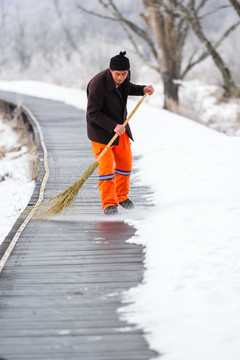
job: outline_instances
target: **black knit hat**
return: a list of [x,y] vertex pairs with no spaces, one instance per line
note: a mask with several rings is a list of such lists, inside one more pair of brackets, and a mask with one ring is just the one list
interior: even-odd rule
[[111,58],[109,67],[110,67],[111,70],[116,70],[123,71],[128,70],[130,69],[130,65],[129,60],[126,56],[125,58],[126,52],[127,51],[121,51],[119,54]]

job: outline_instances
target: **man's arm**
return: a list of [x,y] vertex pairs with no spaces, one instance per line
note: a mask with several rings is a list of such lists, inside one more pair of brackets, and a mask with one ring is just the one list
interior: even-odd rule
[[[154,89],[152,85],[144,86],[144,87],[142,86],[134,85],[136,91],[137,91],[138,94],[140,90],[142,92],[145,93],[149,93],[147,94],[152,95],[154,93]],[[119,124],[114,128],[114,130],[119,136],[123,134],[126,130],[124,126]],[[130,91],[129,95],[132,95]],[[144,95],[141,93],[140,93],[140,95]],[[134,94],[135,96],[135,93]]]
[[132,84],[131,82],[130,92],[129,90],[129,95],[135,95],[140,96],[145,94],[146,92],[150,94],[148,95],[152,95],[154,93],[154,89],[152,85],[140,85]]
[[110,118],[102,112],[102,110],[104,102],[104,95],[103,91],[98,91],[97,87],[95,85],[89,84],[87,91],[88,99],[87,112],[90,119],[101,127],[109,132],[112,133],[117,125],[117,122]]

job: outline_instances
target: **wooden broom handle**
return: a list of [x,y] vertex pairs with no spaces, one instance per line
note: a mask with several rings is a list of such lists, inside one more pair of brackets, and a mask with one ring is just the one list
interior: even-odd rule
[[[129,121],[146,97],[147,97],[148,93],[145,93],[135,107],[125,121],[122,125],[125,127]],[[99,162],[100,160],[113,143],[117,138],[119,135],[116,133],[109,142],[101,153],[97,158],[96,161]]]

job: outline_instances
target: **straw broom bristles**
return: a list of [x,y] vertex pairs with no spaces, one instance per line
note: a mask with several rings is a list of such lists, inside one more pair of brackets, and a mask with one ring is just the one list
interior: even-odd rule
[[73,184],[67,188],[62,192],[56,195],[56,196],[40,205],[39,207],[43,207],[37,214],[34,218],[42,219],[56,215],[61,213],[65,210],[70,207],[74,207],[76,197],[80,189],[84,183],[92,174],[98,166],[99,162],[95,159],[88,167],[84,172],[80,179],[79,179]]
[[[92,174],[98,166],[100,160],[116,139],[118,136],[118,134],[115,134],[95,161],[92,162],[84,172],[80,179],[70,186],[68,188],[51,199],[38,206],[43,208],[36,214],[35,218],[40,219],[46,218],[52,216],[62,213],[66,209],[70,207],[74,207],[76,197],[80,189],[84,183]],[[147,97],[148,93],[145,93],[130,114],[123,124],[123,126],[126,126],[128,122],[145,98]]]

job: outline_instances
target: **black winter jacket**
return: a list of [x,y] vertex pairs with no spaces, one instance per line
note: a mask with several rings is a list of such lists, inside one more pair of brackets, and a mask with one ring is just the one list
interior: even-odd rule
[[[111,139],[115,133],[114,130],[117,124],[123,124],[127,116],[127,107],[126,109],[128,95],[138,95],[140,96],[144,94],[143,89],[146,85],[135,85],[130,82],[130,71],[124,83],[117,88],[109,69],[107,69],[94,76],[90,81],[87,87],[87,95],[88,99],[87,110],[87,133],[90,140],[104,144],[107,144]],[[132,140],[132,134],[128,123],[125,129],[128,135]],[[118,137],[112,145],[118,145],[119,137]]]

